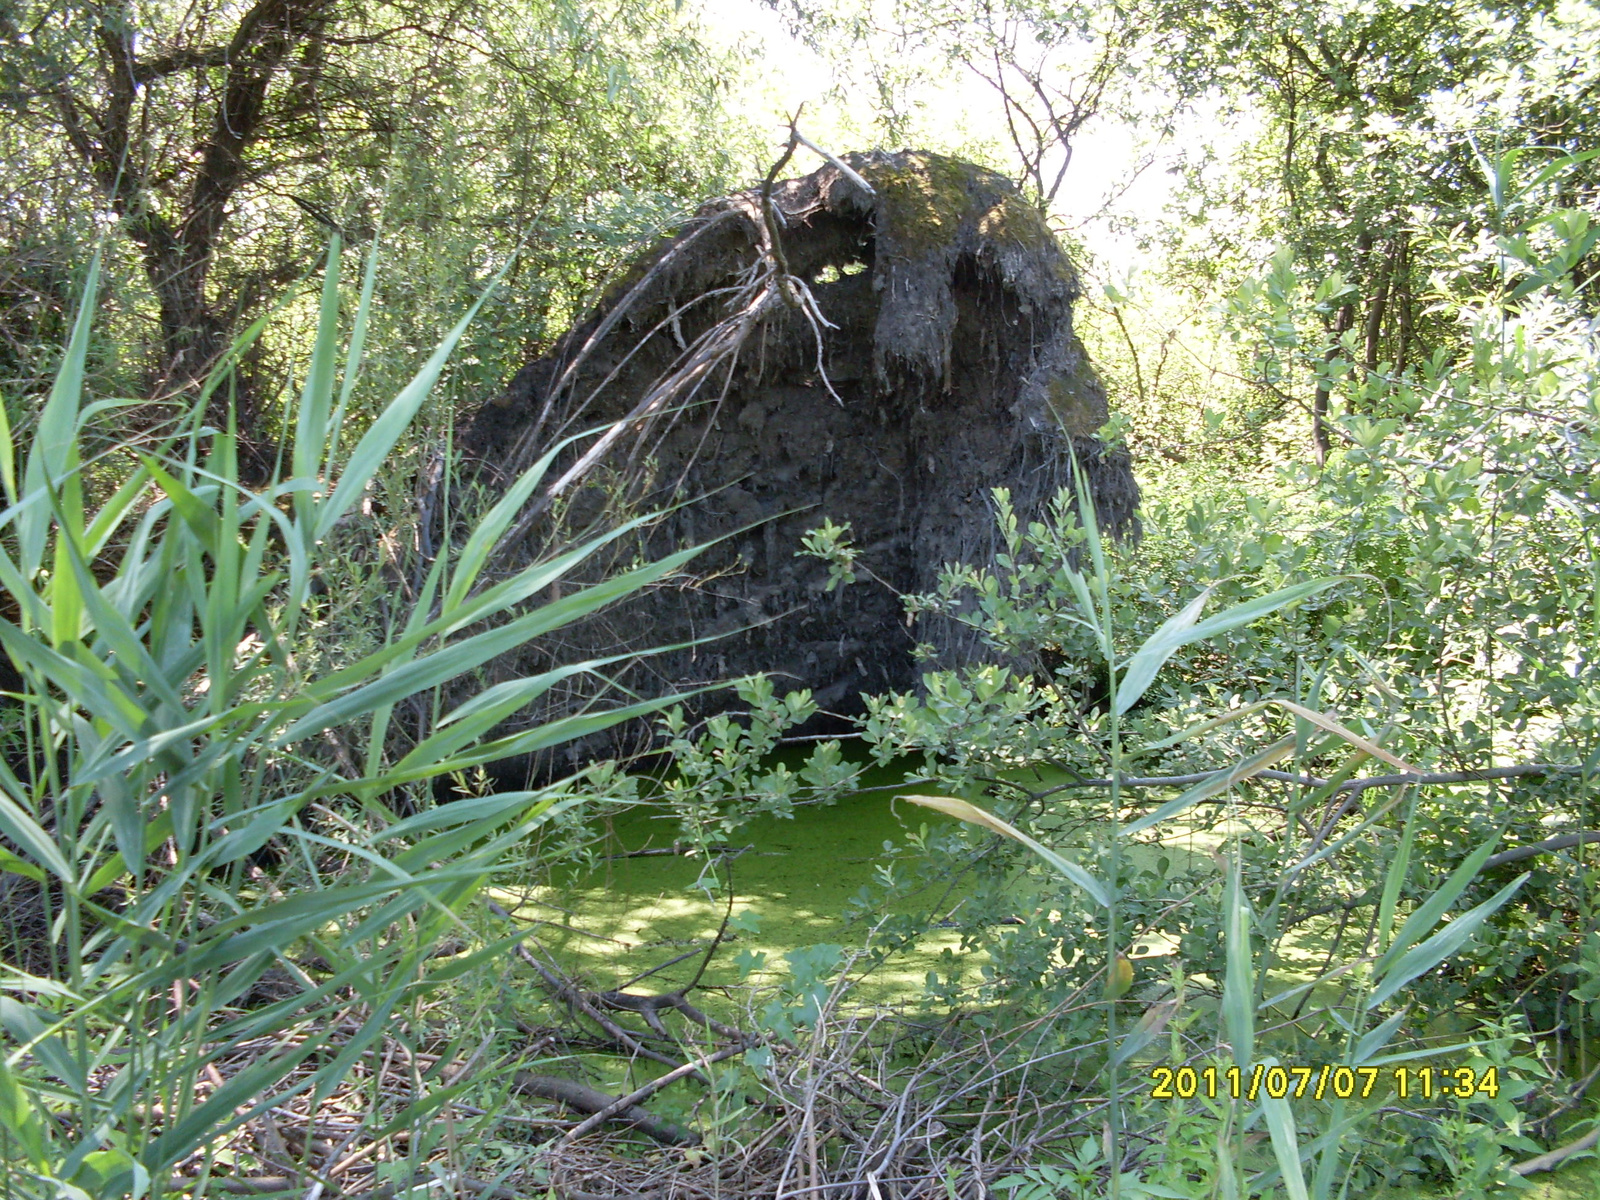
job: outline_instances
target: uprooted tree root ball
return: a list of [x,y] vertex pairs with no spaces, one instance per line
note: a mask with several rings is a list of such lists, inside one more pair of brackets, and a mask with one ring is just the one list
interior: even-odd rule
[[[1104,529],[1132,535],[1139,492],[1126,454],[1096,439],[1108,416],[1105,394],[1072,327],[1079,280],[1044,220],[1000,175],[938,154],[909,152],[856,154],[802,177],[714,201],[639,260],[595,310],[481,411],[465,436],[466,448],[502,486],[546,453],[556,457],[496,564],[506,571],[579,535],[651,510],[669,514],[594,570],[595,579],[617,559],[715,542],[695,563],[696,580],[677,579],[597,619],[558,647],[537,644],[499,665],[506,677],[559,660],[682,644],[632,669],[625,682],[646,695],[767,671],[783,689],[809,687],[822,711],[858,712],[860,694],[914,688],[919,643],[944,665],[969,661],[984,650],[959,622],[928,616],[908,623],[900,596],[932,589],[945,563],[991,564],[998,549],[991,489],[1006,487],[1023,522],[1039,515],[1082,464]],[[833,593],[826,563],[796,555],[804,534],[827,519],[849,528],[860,583]],[[546,711],[579,701],[584,684],[550,697]],[[573,757],[621,747],[576,744]]]

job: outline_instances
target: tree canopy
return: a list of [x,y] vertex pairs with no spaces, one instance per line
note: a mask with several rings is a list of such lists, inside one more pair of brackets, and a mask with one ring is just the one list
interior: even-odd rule
[[[25,3],[0,14],[0,105],[9,116],[5,176],[12,244],[35,246],[32,258],[13,263],[9,310],[13,356],[25,361],[27,334],[59,329],[73,290],[63,265],[96,235],[96,212],[108,213],[141,277],[131,340],[149,347],[130,364],[139,378],[124,381],[154,399],[196,386],[242,330],[307,269],[331,230],[361,242],[382,222],[425,263],[443,258],[468,276],[432,284],[470,288],[472,272],[528,242],[532,266],[552,295],[581,282],[610,231],[582,232],[597,203],[619,209],[624,236],[635,236],[729,169],[728,144],[713,144],[719,64],[667,7],[628,1],[604,8],[502,4],[463,9],[322,0],[261,0],[253,5],[130,3]],[[240,426],[259,450],[271,442],[263,405],[284,374],[269,345],[236,378]]]

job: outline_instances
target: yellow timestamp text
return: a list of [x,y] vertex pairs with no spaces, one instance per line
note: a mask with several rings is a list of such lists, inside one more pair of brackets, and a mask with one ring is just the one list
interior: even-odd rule
[[1496,1098],[1500,1089],[1498,1068],[1407,1066],[1389,1068],[1324,1065],[1313,1067],[1256,1064],[1253,1068],[1204,1066],[1156,1067],[1149,1069],[1152,1099],[1232,1098],[1254,1101],[1263,1096],[1274,1099],[1367,1099],[1375,1093],[1403,1100]]

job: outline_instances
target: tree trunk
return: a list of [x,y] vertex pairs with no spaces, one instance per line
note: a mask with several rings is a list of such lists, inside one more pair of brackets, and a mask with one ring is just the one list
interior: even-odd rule
[[[1330,444],[1327,429],[1327,416],[1331,390],[1325,373],[1317,385],[1312,408],[1313,427],[1312,432],[1316,462],[1319,468],[1325,466]],[[1332,341],[1324,355],[1324,363],[1330,366],[1335,360],[1341,347],[1341,336],[1353,326],[1355,317],[1355,306],[1353,302],[1348,302],[1341,306],[1331,331]]]
[[[1326,372],[1319,381],[1314,396],[1312,408],[1312,438],[1316,462],[1319,468],[1325,465],[1330,446],[1327,428],[1327,418],[1330,396],[1330,386]],[[1342,304],[1330,332],[1332,340],[1324,356],[1324,363],[1330,366],[1336,359],[1341,348],[1342,335],[1354,326],[1356,315],[1355,300]],[[1373,244],[1372,234],[1363,231],[1357,238],[1356,276],[1359,280]]]
[[1380,341],[1390,293],[1398,262],[1399,246],[1397,239],[1391,242],[1388,254],[1384,257],[1368,309],[1364,330],[1364,367],[1369,376],[1376,373],[1379,363]]
[[1394,295],[1398,307],[1397,322],[1397,345],[1395,367],[1397,373],[1405,370],[1410,360],[1414,331],[1414,301],[1411,284],[1411,254],[1408,234],[1402,233],[1399,238]]
[[[52,97],[68,141],[139,248],[146,277],[158,303],[162,354],[152,373],[150,396],[164,400],[195,391],[205,382],[231,345],[231,324],[207,298],[208,277],[233,198],[246,178],[245,153],[262,137],[270,118],[267,95],[296,48],[320,37],[331,12],[331,0],[258,0],[240,14],[225,43],[172,49],[153,59],[137,56],[137,18],[130,4],[100,26],[96,39],[97,65],[104,90],[97,98],[63,83]],[[199,71],[224,71],[208,131],[193,151],[194,175],[179,197],[163,213],[156,182],[143,173],[136,139],[146,136],[139,127],[140,91],[166,77]],[[249,379],[238,377],[213,392],[207,419],[222,428],[233,415],[240,435],[240,471],[259,482],[271,461]]]

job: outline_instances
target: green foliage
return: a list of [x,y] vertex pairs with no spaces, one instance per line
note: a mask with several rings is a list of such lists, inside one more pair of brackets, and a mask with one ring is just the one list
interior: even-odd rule
[[[521,246],[527,251],[458,354],[450,375],[462,398],[490,393],[537,347],[553,339],[628,251],[729,176],[744,144],[721,106],[723,63],[707,46],[696,23],[674,5],[647,0],[478,5],[471,11],[428,12],[382,3],[350,9],[313,0],[264,0],[246,5],[26,3],[0,17],[0,111],[6,114],[0,184],[8,198],[0,242],[0,377],[25,385],[49,378],[51,335],[70,313],[75,281],[109,214],[119,234],[94,368],[133,394],[155,397],[202,380],[205,368],[307,268],[334,227],[355,243],[383,230],[394,272],[382,282],[372,320],[379,345],[418,348],[481,290],[487,272]],[[255,344],[236,375],[244,451],[288,439],[273,398],[302,368],[310,331],[283,321]],[[403,386],[403,355],[379,360],[356,409]]]
[[[915,786],[971,822],[924,826],[880,864],[880,890],[908,909],[874,927],[873,955],[948,918],[987,965],[974,995],[954,954],[927,994],[982,1023],[1050,1015],[1053,1044],[1104,1070],[1110,1129],[1075,1127],[993,1186],[1014,1196],[1354,1195],[1419,1180],[1475,1197],[1510,1181],[1506,1165],[1556,1136],[1563,1074],[1586,1074],[1600,1051],[1600,934],[1592,846],[1554,847],[1513,862],[1493,855],[1596,825],[1591,786],[1600,754],[1597,444],[1595,14],[1585,5],[1193,5],[1146,0],[1126,6],[795,4],[790,13],[872,99],[863,126],[1008,164],[1043,209],[1086,121],[1136,112],[1154,129],[1191,101],[1246,133],[1182,148],[1180,210],[1144,234],[1161,267],[1093,289],[1079,310],[1145,477],[1143,545],[1104,547],[1070,495],[1030,528],[996,497],[1005,551],[991,568],[957,565],[907,610],[971,625],[991,661],[930,674],[916,693],[873,698],[861,730],[876,763],[913,758]],[[470,898],[518,853],[525,873],[576,840],[571,813],[640,789],[607,768],[543,790],[497,793],[484,766],[652,709],[647,702],[498,738],[502,720],[589,663],[503,682],[442,713],[437,688],[667,572],[676,558],[536,606],[599,542],[496,581],[483,574],[542,466],[520,480],[449,555],[401,570],[362,541],[369,518],[407,521],[425,455],[447,466],[449,418],[573,320],[604,276],[691,199],[723,188],[748,150],[719,106],[727,70],[676,9],[626,1],[481,8],[472,20],[340,8],[293,27],[296,57],[252,60],[260,90],[249,123],[216,123],[244,65],[209,54],[247,8],[28,6],[0,18],[1,159],[0,370],[3,644],[18,673],[0,780],[0,855],[16,967],[0,984],[0,1152],[7,1194],[141,1195],[209,1160],[219,1135],[298,1089],[337,1089],[358,1056],[508,948],[473,932]],[[753,816],[827,801],[860,777],[834,740],[797,765],[770,756],[815,705],[752,679],[741,715],[661,718],[676,770],[661,788],[713,891],[732,885],[713,849]],[[1496,1065],[1503,1087],[1424,1110],[1372,1097],[1318,1101],[1138,1095],[1152,1057],[1177,1064]],[[392,271],[345,281],[332,254],[321,301],[295,297],[170,426],[98,396],[142,395],[207,332],[237,329],[310,260],[328,219],[364,241],[383,218]],[[846,947],[798,948],[762,1020],[770,1032],[816,1047],[849,984]],[[997,97],[994,129],[943,120],[922,89],[961,71],[982,74]],[[847,585],[862,568],[847,528],[827,521],[802,546]],[[419,348],[469,306],[479,311],[415,377],[399,351],[364,364],[362,344]],[[244,443],[282,447],[290,477],[259,493],[239,484]],[[753,1117],[730,1070],[707,1097],[713,1141]],[[124,235],[96,262],[105,302],[73,308],[106,204]],[[416,1156],[438,1143],[437,1086],[389,1119],[417,1124]],[[238,1047],[279,1042],[218,1087],[208,1073]],[[232,177],[208,153],[218,128],[242,134]],[[414,799],[447,776],[466,798],[436,810]],[[483,264],[528,250],[492,294]],[[1442,781],[1345,786],[1388,770]],[[294,980],[292,999],[263,998],[275,972]],[[292,376],[300,398],[264,404]]]
[[[1068,1156],[1065,1166],[1041,1164],[999,1179],[992,1186],[1008,1194],[1009,1200],[1086,1200],[1104,1195],[1105,1152],[1099,1138],[1084,1138]],[[1186,1199],[1191,1193],[1140,1180],[1135,1172],[1123,1172],[1118,1180],[1120,1195],[1128,1200],[1149,1200],[1156,1197]]]
[[[203,426],[204,397],[184,432],[145,449],[113,489],[88,486],[82,445],[111,409],[82,395],[96,284],[92,270],[63,364],[28,442],[0,427],[0,472],[9,506],[1,517],[0,574],[12,615],[0,619],[0,640],[21,678],[6,765],[0,767],[0,864],[13,914],[33,906],[34,925],[12,929],[0,1014],[5,1040],[0,1096],[12,1134],[0,1149],[8,1196],[139,1196],[268,1108],[304,1091],[326,1096],[416,1000],[507,951],[507,941],[479,941],[468,922],[471,900],[515,848],[570,808],[627,790],[608,772],[406,812],[400,798],[426,781],[548,746],[662,707],[654,701],[589,712],[508,736],[494,736],[501,720],[565,676],[602,667],[591,662],[497,684],[440,717],[428,737],[391,760],[383,732],[396,706],[678,569],[692,550],[532,608],[526,601],[600,548],[598,540],[494,582],[482,578],[483,554],[516,515],[504,504],[484,516],[457,555],[434,560],[407,615],[377,644],[344,654],[323,643],[326,607],[312,589],[357,500],[411,425],[473,314],[470,310],[352,447],[337,449],[338,418],[359,370],[368,303],[360,306],[340,388],[337,347],[339,245],[334,241],[300,403],[292,475],[259,493],[239,485],[233,434]],[[267,1004],[251,996],[273,971],[295,981],[287,998]],[[254,862],[267,846],[298,868],[269,877]],[[471,952],[440,959],[441,943],[466,935]],[[246,1046],[257,1048],[224,1079],[216,1070]]]
[[[901,849],[886,879],[901,896],[952,874],[974,881],[957,913],[968,945],[988,950],[987,996],[1033,1009],[1100,994],[1110,963],[1141,939],[1174,946],[1177,979],[1214,997],[1214,1010],[1179,1012],[1182,990],[1134,971],[1144,1030],[1171,1022],[1175,1062],[1207,1052],[1238,1062],[1398,1063],[1452,1054],[1515,1059],[1515,1103],[1484,1095],[1400,1122],[1378,1122],[1376,1104],[1261,1101],[1225,1117],[1192,1101],[1183,1120],[1219,1121],[1236,1188],[1277,1182],[1294,1196],[1423,1177],[1475,1194],[1508,1181],[1506,1155],[1532,1152],[1531,1120],[1560,1102],[1546,1068],[1512,1045],[1539,1028],[1541,1053],[1576,1070],[1592,1064],[1596,919],[1583,847],[1486,867],[1495,850],[1591,826],[1597,697],[1589,683],[1600,599],[1593,548],[1600,362],[1580,263],[1591,247],[1589,215],[1548,204],[1587,158],[1513,154],[1482,158],[1490,237],[1444,239],[1430,261],[1440,347],[1414,364],[1365,366],[1356,331],[1332,329],[1353,284],[1284,250],[1232,293],[1225,310],[1248,380],[1280,396],[1325,397],[1332,444],[1324,467],[1262,463],[1249,486],[1219,481],[1206,460],[1170,468],[1146,511],[1144,545],[1111,554],[1060,505],[1051,520],[1023,531],[1001,497],[997,511],[1007,550],[992,570],[950,568],[937,592],[909,605],[970,623],[1002,663],[928,675],[924,693],[874,700],[865,727],[881,758],[911,752],[951,794],[989,797],[988,808],[1094,874],[1118,899],[1108,915],[1040,873],[1006,844],[948,828]],[[1199,606],[1268,593],[1301,599],[1286,615],[1207,630]],[[1357,792],[1344,788],[1373,756],[1440,782]],[[1069,1036],[1092,1042],[1096,1026],[1078,1013],[1060,1018]],[[1141,1153],[1145,1178],[1169,1178],[1167,1157]],[[1166,790],[1122,786],[1127,776],[1176,777]],[[1529,773],[1473,782],[1471,771],[1526,766]],[[1252,1128],[1267,1135],[1258,1154],[1243,1139]],[[1195,1026],[1216,1020],[1212,1050]]]
[[688,841],[703,848],[728,836],[757,815],[790,816],[796,803],[826,803],[839,797],[860,774],[860,767],[843,759],[838,740],[819,741],[798,771],[770,759],[784,733],[811,717],[817,709],[808,691],[792,692],[779,699],[769,678],[763,676],[736,682],[737,695],[750,707],[740,717],[720,713],[706,720],[703,730],[691,730],[680,708],[670,711],[661,722],[675,771],[663,784],[663,802],[678,817]]
[[762,1028],[780,1037],[792,1038],[798,1025],[815,1027],[829,1004],[843,960],[843,947],[830,944],[817,944],[798,948],[785,955],[788,974],[778,996],[771,1001],[761,1014]]
[[802,548],[795,554],[818,558],[828,564],[830,572],[825,589],[830,592],[839,586],[852,584],[856,580],[855,568],[859,550],[850,543],[850,523],[846,522],[843,526],[835,526],[830,519],[825,518],[823,525],[807,533],[802,540]]

